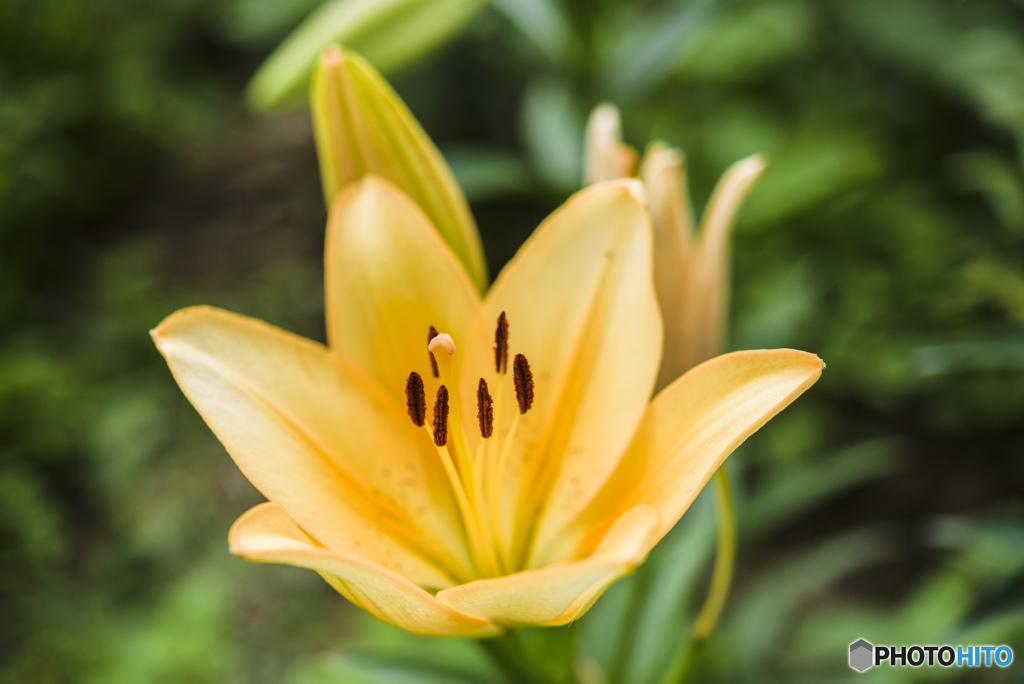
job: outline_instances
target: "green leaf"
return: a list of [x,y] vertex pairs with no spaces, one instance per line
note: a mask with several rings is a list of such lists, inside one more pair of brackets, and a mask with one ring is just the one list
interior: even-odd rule
[[580,636],[584,655],[606,673],[608,682],[628,684],[643,684],[657,681],[676,649],[688,643],[692,621],[703,598],[704,586],[699,584],[715,541],[714,496],[710,491],[701,495],[679,522],[657,546],[635,575],[620,582],[582,619]]
[[979,150],[956,155],[952,160],[952,173],[963,190],[977,192],[984,197],[1004,226],[1018,235],[1024,234],[1024,181],[1019,168],[999,155]]
[[812,263],[807,258],[785,266],[774,278],[768,273],[758,274],[762,281],[752,289],[754,299],[743,311],[744,315],[739,316],[732,337],[732,348],[736,350],[745,349],[762,349],[798,346],[799,334],[817,312],[823,293]]
[[[772,149],[756,148],[766,152],[770,163],[769,170],[751,195],[748,206],[744,213],[744,222],[750,226],[761,226],[783,222],[825,201],[849,195],[851,191],[882,175],[885,162],[880,150],[867,135],[854,129],[845,130],[842,137],[835,134],[832,122],[809,121],[807,125]],[[726,158],[731,159],[741,156],[734,153]]]
[[797,464],[790,472],[777,475],[753,498],[741,509],[741,532],[746,536],[758,536],[785,521],[807,512],[812,508],[843,492],[867,481],[892,473],[903,465],[900,455],[900,442],[889,437],[860,442],[842,449],[834,454],[809,464]]
[[558,65],[567,60],[574,37],[570,26],[557,3],[552,0],[493,0],[493,6],[501,13],[553,64]]
[[983,11],[973,12],[977,3],[936,3],[925,0],[860,0],[836,5],[851,27],[856,30],[868,49],[877,50],[897,63],[903,62],[959,95],[975,107],[992,125],[1004,127],[1024,141],[1024,42],[1013,28],[1013,13],[990,14]]
[[571,684],[575,683],[573,654],[577,628],[576,623],[565,626],[521,629],[513,635],[521,645],[523,653],[530,665],[530,669],[538,673],[544,681],[550,684]]
[[691,50],[686,53],[680,64],[680,73],[686,80],[735,81],[756,79],[763,70],[801,56],[813,47],[818,29],[815,12],[811,6],[800,0],[777,0],[773,2],[749,3],[732,12],[723,12],[708,30],[698,35]]
[[446,159],[468,201],[473,202],[492,198],[526,193],[536,188],[536,183],[528,166],[518,153],[498,148],[473,147],[464,146],[455,148],[448,148],[443,151]]
[[248,99],[253,108],[263,111],[287,104],[295,104],[304,100],[311,73],[322,50],[334,42],[339,42],[363,55],[382,72],[393,72],[413,62],[435,48],[462,29],[486,5],[486,0],[334,0],[323,5],[305,20],[271,55],[261,66],[248,86]]
[[[881,560],[887,551],[884,545],[873,533],[861,531],[835,538],[789,560],[763,578],[750,589],[737,596],[735,602],[736,609],[728,618],[721,635],[721,644],[730,645],[724,650],[720,649],[715,653],[723,662],[716,663],[719,669],[729,669],[741,680],[745,680],[758,671],[767,659],[778,653],[780,647],[789,634],[779,627],[793,623],[791,617],[811,596],[849,573]],[[736,644],[742,644],[742,648],[731,654],[724,652]]]
[[602,42],[606,47],[600,57],[601,81],[607,83],[610,99],[618,103],[637,102],[654,90],[673,74],[680,62],[711,23],[719,9],[718,4],[709,0],[695,0],[691,2],[676,3],[661,11],[638,12],[628,7],[619,13],[613,13],[603,29]]
[[261,44],[273,43],[321,4],[321,0],[238,0],[228,7],[223,22],[223,30],[229,38],[240,43]]
[[525,142],[538,173],[547,183],[560,192],[571,192],[579,187],[581,174],[583,134],[585,123],[585,112],[566,84],[551,79],[539,79],[530,83],[524,96],[522,113]]
[[492,680],[455,668],[409,658],[404,659],[356,654],[342,654],[318,660],[295,670],[287,680],[287,684],[483,684]]

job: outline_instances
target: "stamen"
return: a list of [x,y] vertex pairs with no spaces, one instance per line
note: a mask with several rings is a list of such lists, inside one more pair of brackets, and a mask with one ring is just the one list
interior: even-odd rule
[[[436,360],[432,352],[428,351],[433,377],[438,379],[439,375],[439,371]],[[439,333],[435,327],[432,324],[429,328],[427,340],[428,342],[428,349],[431,342]]]
[[433,437],[435,445],[439,447],[445,446],[447,442],[449,407],[449,396],[447,388],[442,384],[437,390],[436,399],[433,409]]
[[514,383],[519,406],[520,414],[524,414],[531,408],[534,398],[534,384],[532,372],[526,357],[522,354],[516,354],[514,361]]
[[505,312],[503,311],[498,318],[495,334],[495,362],[496,372],[500,374],[507,374],[508,356],[508,348],[509,328]]
[[414,424],[419,427],[423,427],[425,423],[426,409],[424,384],[421,376],[416,372],[411,372],[407,380],[406,389],[407,408],[409,416]]
[[493,404],[492,398],[488,390],[488,385],[484,379],[480,378],[477,392],[478,414],[478,420],[481,436],[486,439],[491,437],[493,433],[493,425],[494,421]]

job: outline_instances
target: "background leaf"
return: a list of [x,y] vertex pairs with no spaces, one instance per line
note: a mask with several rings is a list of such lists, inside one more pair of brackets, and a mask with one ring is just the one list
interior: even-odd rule
[[487,0],[329,0],[308,17],[271,55],[254,76],[248,88],[248,97],[252,106],[262,111],[287,103],[297,104],[305,101],[311,72],[322,50],[332,43],[338,42],[357,51],[384,73],[395,71],[419,58],[456,33],[485,6]]

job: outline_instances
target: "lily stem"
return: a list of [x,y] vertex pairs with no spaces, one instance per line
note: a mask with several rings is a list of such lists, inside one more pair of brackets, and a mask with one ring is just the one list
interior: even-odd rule
[[726,601],[734,569],[737,539],[734,506],[728,474],[723,464],[715,475],[718,527],[718,539],[715,563],[710,586],[703,605],[695,620],[690,639],[684,640],[676,649],[672,659],[659,680],[659,684],[680,684],[686,680],[705,641],[713,631]]
[[482,639],[477,642],[486,655],[510,681],[516,684],[547,684],[545,679],[529,666],[529,661],[516,632],[509,632],[493,638]]
[[724,463],[714,476],[717,505],[718,539],[715,563],[709,589],[703,605],[694,623],[692,634],[695,640],[702,641],[709,637],[716,625],[725,604],[729,592],[735,565],[737,538],[734,504],[728,475]]

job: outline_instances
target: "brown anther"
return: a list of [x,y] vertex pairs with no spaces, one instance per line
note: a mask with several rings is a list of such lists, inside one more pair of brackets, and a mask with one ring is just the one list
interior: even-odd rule
[[447,441],[449,406],[449,396],[447,388],[442,384],[437,390],[436,399],[433,409],[433,437],[435,445],[439,447],[445,446]]
[[508,348],[509,328],[505,312],[503,311],[498,318],[495,334],[495,362],[496,372],[500,374],[507,373],[508,357]]
[[407,380],[406,389],[407,410],[409,417],[416,426],[421,427],[425,424],[426,409],[424,383],[421,376],[415,372],[411,372]]
[[488,389],[488,385],[484,379],[480,378],[478,385],[477,395],[478,415],[478,421],[482,437],[486,439],[492,436],[493,432],[493,401]]
[[525,414],[531,407],[534,399],[534,384],[533,375],[526,357],[522,354],[516,354],[513,364],[514,382],[519,409],[521,414]]
[[[428,354],[431,366],[432,374],[434,378],[439,378],[439,371],[437,363],[433,353],[428,351]],[[435,326],[431,325],[428,332],[427,342],[428,344],[439,334]]]

